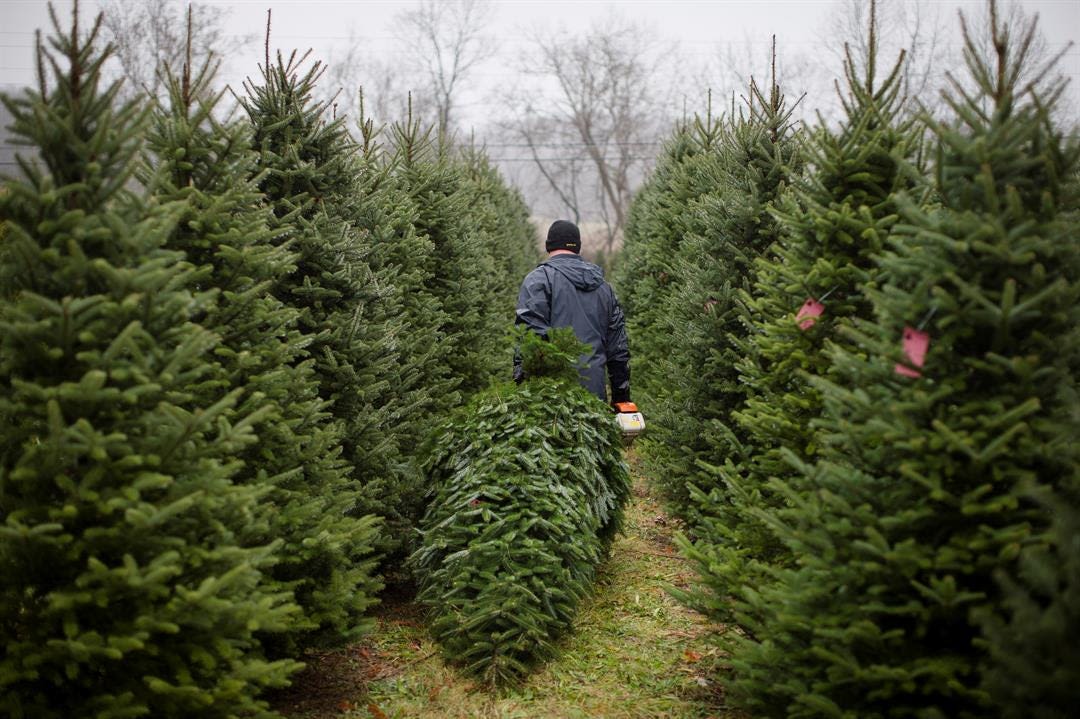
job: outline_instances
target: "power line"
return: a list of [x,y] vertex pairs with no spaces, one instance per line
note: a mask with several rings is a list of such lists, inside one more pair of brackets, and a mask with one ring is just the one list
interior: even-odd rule
[[[497,158],[489,157],[488,160],[492,162],[507,162],[511,163],[516,162],[571,162],[583,159],[579,156],[572,156],[570,157],[544,157],[538,158],[526,157],[504,158]],[[643,156],[639,157],[612,158],[612,161],[648,161],[656,159],[655,156]]]
[[654,147],[664,145],[662,141],[643,141],[641,142],[620,142],[598,143],[570,142],[535,143],[500,143],[484,142],[478,143],[481,147],[492,148],[528,148],[532,147],[545,148],[604,148],[613,146],[620,147]]

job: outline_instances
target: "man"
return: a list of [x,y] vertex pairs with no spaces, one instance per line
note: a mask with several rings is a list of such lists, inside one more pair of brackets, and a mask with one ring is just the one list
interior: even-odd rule
[[[630,357],[623,313],[612,288],[604,279],[603,270],[579,257],[581,243],[579,228],[570,221],[557,220],[549,228],[545,246],[550,256],[526,276],[519,291],[515,321],[544,336],[549,328],[572,327],[577,337],[592,347],[592,353],[587,358],[587,367],[582,369],[582,384],[602,400],[606,400],[604,381],[605,367],[611,384],[611,404],[630,401]],[[518,382],[523,378],[519,358],[515,358],[514,377]]]

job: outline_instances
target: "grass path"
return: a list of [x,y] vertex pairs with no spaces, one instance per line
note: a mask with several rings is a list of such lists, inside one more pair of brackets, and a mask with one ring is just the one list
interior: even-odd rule
[[579,718],[641,719],[730,717],[714,709],[722,702],[706,668],[712,663],[711,650],[704,640],[707,626],[703,617],[678,604],[663,588],[668,585],[685,586],[692,574],[671,543],[672,525],[643,481],[638,464],[631,458],[635,485],[624,534],[615,541],[611,558],[601,569],[594,595],[582,605],[572,634],[562,640],[560,656],[530,676],[523,685],[495,695],[481,690],[444,661],[424,628],[418,608],[409,602],[386,601],[378,617],[378,629],[363,642],[338,651],[305,657],[309,666],[289,692],[279,698],[277,709],[293,719],[429,717],[435,719],[486,717],[494,719]]

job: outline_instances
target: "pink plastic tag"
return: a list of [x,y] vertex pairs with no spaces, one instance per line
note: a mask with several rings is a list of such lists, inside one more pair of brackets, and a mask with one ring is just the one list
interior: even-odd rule
[[[930,338],[928,333],[906,326],[904,330],[902,344],[904,352],[911,364],[919,368],[923,366],[930,342]],[[922,376],[919,371],[898,362],[894,369],[895,373],[904,376],[916,378]]]
[[824,310],[824,305],[813,298],[807,298],[796,315],[796,321],[801,330],[807,330],[816,323],[816,318],[820,316]]

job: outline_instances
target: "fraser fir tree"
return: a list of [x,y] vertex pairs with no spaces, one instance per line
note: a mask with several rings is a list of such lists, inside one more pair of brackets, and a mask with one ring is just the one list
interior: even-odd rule
[[623,507],[629,496],[629,476],[621,455],[621,436],[609,408],[580,386],[576,365],[584,347],[569,328],[551,330],[548,342],[526,330],[517,335],[528,380],[520,386],[505,382],[479,394],[451,418],[435,438],[428,471],[434,496],[422,525],[423,543],[410,560],[421,581],[420,599],[432,612],[432,631],[447,655],[491,684],[521,679],[537,661],[553,655],[555,639],[570,628],[579,602],[588,593],[596,570],[621,523]]
[[281,590],[292,591],[305,613],[291,622],[289,634],[276,636],[273,641],[294,656],[302,643],[354,635],[369,624],[363,615],[378,588],[368,559],[376,533],[372,517],[354,518],[346,513],[356,503],[356,488],[350,480],[348,463],[341,458],[342,426],[329,415],[328,402],[320,397],[312,360],[306,353],[313,339],[298,331],[299,313],[269,292],[296,267],[290,244],[280,240],[281,230],[270,230],[274,218],[258,190],[258,156],[251,147],[250,130],[240,123],[214,120],[220,97],[211,91],[213,69],[208,64],[195,74],[186,65],[179,77],[165,73],[170,105],[157,110],[148,140],[154,168],[152,193],[163,203],[174,202],[181,212],[165,246],[181,251],[201,271],[200,286],[219,292],[199,317],[201,325],[222,337],[213,354],[220,369],[213,391],[247,389],[234,411],[241,417],[261,407],[267,418],[257,429],[258,440],[236,455],[244,464],[233,480],[265,488],[260,520],[245,529],[240,538],[253,545],[281,539],[281,559],[271,573]]
[[399,357],[398,376],[388,419],[402,453],[394,469],[393,489],[385,514],[389,533],[402,551],[408,552],[415,544],[415,529],[423,504],[424,482],[419,464],[422,458],[407,449],[417,447],[430,435],[431,417],[446,412],[442,384],[448,371],[439,360],[439,327],[442,323],[441,303],[426,287],[430,280],[432,248],[430,240],[416,229],[419,211],[412,199],[399,185],[395,176],[396,156],[380,143],[380,129],[363,115],[363,98],[358,124],[360,137],[351,220],[358,232],[369,260],[384,274],[392,274],[401,298],[399,327],[393,339]]
[[[432,418],[451,412],[459,401],[450,360],[454,352],[468,352],[475,367],[487,367],[488,376],[498,367],[498,355],[481,345],[465,343],[453,328],[457,325],[445,308],[448,282],[455,272],[467,271],[476,275],[474,303],[483,310],[476,314],[482,323],[473,328],[473,337],[485,337],[488,344],[503,334],[503,327],[510,321],[518,280],[533,263],[526,258],[531,250],[535,256],[533,231],[521,195],[508,189],[480,151],[470,150],[457,161],[446,155],[451,180],[443,188],[455,197],[451,215],[439,221],[457,228],[472,227],[472,248],[483,254],[487,264],[440,260],[433,234],[425,223],[420,204],[431,197],[412,193],[412,180],[421,169],[405,167],[428,151],[418,123],[397,128],[397,139],[420,137],[387,153],[380,142],[380,132],[364,115],[361,97],[357,188],[352,205],[352,222],[361,232],[371,265],[392,271],[402,294],[402,325],[395,339],[401,361],[391,420],[402,447],[417,447],[429,435]],[[423,480],[415,464],[418,456],[403,456],[396,482],[397,506],[389,518],[394,533],[408,542],[415,537],[414,528],[422,508]],[[489,277],[479,275],[486,266],[493,269]],[[494,271],[494,266],[505,267],[507,272]],[[443,256],[454,257],[445,246]],[[473,386],[483,381],[478,373]]]
[[996,605],[976,614],[990,655],[990,664],[984,675],[983,685],[1002,715],[1011,719],[1030,716],[1065,719],[1074,713],[1076,687],[1080,681],[1080,647],[1070,639],[1080,634],[1080,510],[1075,495],[1070,499],[1062,494],[1045,491],[1030,497],[1045,509],[1051,518],[1051,526],[1045,541],[1025,547],[1016,565],[995,575],[1003,593]]
[[845,66],[849,94],[842,99],[846,119],[836,131],[822,123],[802,151],[809,171],[797,179],[775,211],[781,236],[767,255],[757,257],[753,289],[745,295],[747,331],[733,339],[743,351],[732,351],[724,360],[736,360],[739,380],[732,393],[746,392],[743,406],[728,408],[736,449],[718,469],[709,494],[699,494],[700,512],[709,528],[699,563],[715,596],[724,596],[739,585],[759,586],[761,563],[784,564],[789,558],[786,549],[756,512],[784,504],[770,483],[791,484],[798,476],[789,458],[814,458],[820,448],[814,421],[822,412],[822,399],[807,378],[832,373],[829,345],[845,341],[838,328],[872,313],[865,291],[872,286],[878,273],[877,260],[898,217],[893,194],[913,185],[900,164],[914,152],[918,135],[913,125],[897,123],[902,55],[883,82],[877,77],[874,9],[872,4],[868,43],[870,50],[866,67],[856,67],[849,54]]
[[492,260],[493,274],[488,285],[490,301],[496,310],[489,319],[495,323],[488,330],[492,336],[501,336],[502,328],[513,322],[515,305],[521,279],[540,261],[537,232],[529,218],[529,209],[520,192],[507,184],[482,150],[475,147],[462,148],[459,160],[463,176],[463,191],[467,198],[468,213],[482,230],[482,236],[487,239],[485,247]]
[[417,209],[416,231],[430,240],[432,251],[424,289],[438,299],[441,307],[439,334],[439,363],[445,367],[447,381],[439,383],[446,387],[441,399],[447,410],[456,407],[471,394],[486,387],[500,370],[509,372],[510,358],[503,359],[498,349],[504,333],[496,319],[508,309],[498,306],[491,289],[495,281],[495,270],[485,229],[470,212],[470,197],[461,165],[452,159],[449,146],[431,139],[431,128],[424,129],[420,121],[410,115],[405,121],[394,126],[394,140],[398,154],[395,167],[399,186],[411,198]]
[[[271,65],[268,50],[262,85],[249,86],[247,97],[241,99],[252,123],[254,144],[259,153],[260,188],[274,211],[273,229],[290,237],[297,269],[277,283],[273,293],[282,303],[299,309],[299,330],[310,338],[309,355],[314,358],[321,398],[332,402],[330,409],[344,427],[344,456],[353,466],[353,477],[360,489],[353,515],[374,514],[393,517],[397,513],[398,491],[396,480],[402,452],[393,422],[399,383],[409,381],[401,374],[401,356],[395,340],[402,332],[400,290],[391,272],[383,272],[371,256],[370,233],[355,224],[358,168],[355,148],[341,120],[326,118],[327,105],[316,103],[311,97],[323,69],[317,62],[303,72],[304,57],[293,54],[286,61],[280,53]],[[387,536],[383,549],[396,545],[400,539]]]
[[278,545],[240,547],[238,537],[253,520],[264,489],[231,482],[266,410],[249,404],[245,415],[232,410],[243,391],[213,393],[215,336],[189,321],[209,298],[188,291],[194,270],[162,245],[177,219],[171,206],[153,210],[128,191],[146,117],[134,104],[114,106],[118,85],[101,88],[101,68],[108,54],[95,48],[101,17],[86,36],[79,29],[77,4],[71,29],[50,39],[51,52],[38,47],[39,91],[3,101],[14,117],[13,132],[37,153],[20,161],[21,178],[8,181],[0,213],[7,221],[0,271],[0,606],[0,714],[16,717],[130,716],[185,717],[269,716],[258,691],[285,684],[296,662],[263,660],[255,633],[281,631],[297,614],[287,595],[263,580]]
[[[835,379],[814,381],[824,398],[823,447],[815,464],[801,463],[800,491],[773,484],[790,506],[760,514],[798,560],[794,566],[772,572],[774,581],[746,595],[746,635],[738,640],[732,659],[737,675],[728,695],[757,715],[829,714],[837,716],[993,716],[1016,707],[1006,695],[993,695],[1002,646],[991,631],[991,651],[981,637],[980,616],[1005,613],[1017,598],[994,581],[999,572],[1013,573],[1026,547],[1054,544],[1047,508],[1028,499],[1028,493],[1052,491],[1075,508],[1078,488],[1076,388],[1080,280],[1074,175],[1080,156],[1080,146],[1054,129],[1050,118],[1061,86],[1044,91],[1020,83],[1035,32],[1032,23],[1015,39],[1002,26],[991,2],[992,55],[982,55],[965,24],[965,55],[975,92],[955,80],[945,97],[955,116],[945,124],[928,119],[936,137],[934,184],[941,207],[925,211],[908,195],[897,201],[903,218],[881,260],[880,289],[867,291],[874,317],[845,332],[851,343],[834,348]],[[1031,698],[1030,715],[1053,716],[1057,694]],[[1035,642],[1043,633],[1035,622],[1022,630]],[[1021,663],[1038,655],[1030,651],[1014,658]],[[1037,621],[1037,616],[1016,615],[1017,622]],[[1062,677],[1048,677],[1047,691]]]
[[[684,403],[687,388],[671,380],[673,374],[692,361],[682,353],[687,349],[690,331],[681,320],[686,313],[679,303],[685,290],[687,245],[696,234],[705,231],[706,213],[702,209],[707,199],[719,193],[723,162],[724,122],[712,116],[711,105],[707,114],[676,128],[671,147],[679,147],[679,136],[687,136],[695,149],[668,171],[671,176],[664,187],[644,197],[634,201],[655,204],[656,215],[651,215],[645,225],[654,233],[678,233],[660,244],[658,235],[653,241],[657,246],[637,248],[641,254],[653,255],[651,261],[670,269],[661,271],[660,281],[650,288],[639,286],[638,282],[651,283],[648,275],[637,278],[631,293],[643,297],[651,291],[653,307],[643,308],[644,316],[626,320],[639,328],[633,340],[636,366],[644,367],[643,379],[635,384],[648,387],[637,392],[643,405],[649,408],[650,430],[638,443],[649,474],[657,478],[666,498],[678,515],[684,516],[687,505],[685,489],[685,470],[679,440],[684,434],[700,432],[701,424]],[[712,257],[696,256],[697,264],[714,262]],[[634,249],[628,251],[628,263],[634,263]],[[632,206],[631,216],[640,211]],[[679,320],[671,314],[680,313]]]
[[[775,244],[778,224],[770,211],[798,166],[797,139],[791,117],[794,107],[788,105],[774,76],[766,93],[752,80],[743,110],[733,111],[716,140],[721,145],[710,173],[715,188],[690,204],[685,212],[697,219],[688,236],[681,241],[676,260],[681,283],[666,301],[667,335],[673,338],[670,353],[666,398],[658,405],[656,443],[665,445],[668,462],[662,474],[671,478],[666,489],[678,513],[697,526],[698,500],[690,498],[690,486],[707,495],[719,485],[714,467],[745,456],[745,435],[732,420],[732,412],[742,407],[748,389],[735,370],[747,346],[747,327],[740,294],[750,290],[756,260]],[[725,493],[720,489],[711,501],[722,500]]]
[[693,218],[685,210],[693,200],[716,188],[707,171],[697,172],[696,167],[707,167],[716,161],[713,156],[718,150],[713,128],[685,123],[678,126],[657,161],[656,169],[638,192],[628,212],[624,244],[620,254],[613,280],[627,319],[627,330],[631,340],[635,357],[635,393],[643,406],[647,406],[665,390],[664,373],[659,364],[671,349],[671,339],[663,331],[664,314],[678,278],[674,268],[675,257],[686,231],[684,223]]

